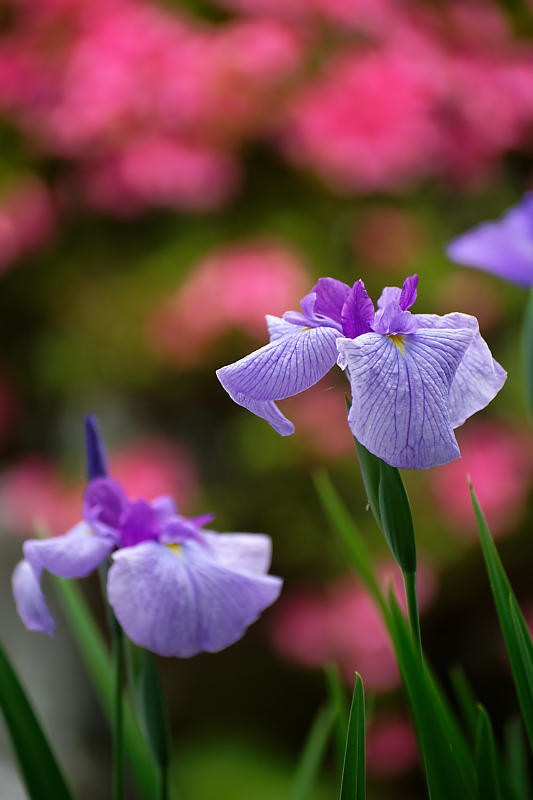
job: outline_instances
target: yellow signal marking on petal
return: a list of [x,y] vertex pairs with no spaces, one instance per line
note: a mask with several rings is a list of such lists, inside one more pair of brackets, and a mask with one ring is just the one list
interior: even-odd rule
[[404,354],[405,356],[403,347],[405,339],[404,335],[400,334],[391,334],[387,337],[398,347],[403,356]]
[[166,546],[177,555],[180,555],[181,551],[181,546],[177,544],[167,544]]

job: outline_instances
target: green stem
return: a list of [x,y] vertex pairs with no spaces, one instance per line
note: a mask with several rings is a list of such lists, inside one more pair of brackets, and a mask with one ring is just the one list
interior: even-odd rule
[[123,637],[122,630],[117,621],[113,618],[112,633],[112,648],[113,656],[114,678],[113,718],[112,741],[113,781],[113,800],[123,800],[124,795],[123,778],[124,773],[123,754],[123,686],[124,658]]
[[168,800],[169,796],[168,775],[168,767],[161,766],[159,772],[160,777],[159,792],[159,800]]
[[416,580],[416,572],[409,573],[405,572],[403,574],[407,604],[408,616],[410,626],[413,638],[417,645],[420,652],[422,652],[420,624],[418,606]]

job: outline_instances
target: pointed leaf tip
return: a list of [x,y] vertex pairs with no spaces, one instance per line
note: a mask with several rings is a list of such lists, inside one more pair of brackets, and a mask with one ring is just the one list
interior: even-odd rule
[[86,451],[86,468],[88,481],[108,475],[107,460],[105,450],[102,439],[100,435],[96,419],[93,415],[87,415],[85,419]]

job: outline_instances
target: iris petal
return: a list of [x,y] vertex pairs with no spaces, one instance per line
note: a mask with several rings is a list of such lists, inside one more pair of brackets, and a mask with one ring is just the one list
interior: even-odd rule
[[24,543],[23,550],[25,558],[32,566],[36,572],[40,573],[43,568],[60,577],[67,578],[83,577],[89,574],[106,558],[116,545],[115,539],[111,536],[106,537],[93,534],[90,529],[84,522],[80,522],[67,533],[61,536],[38,540],[29,540]]
[[234,363],[218,370],[216,374],[221,383],[233,400],[269,422],[281,435],[287,435],[294,431],[292,424],[282,415],[273,402],[296,394],[310,387],[326,374],[335,363],[337,358],[336,340],[340,333],[329,326],[310,329],[303,329],[291,335],[281,337]]
[[473,331],[466,329],[450,330],[423,330],[415,334],[405,336],[397,343],[387,336],[371,333],[362,336],[355,340],[339,339],[338,346],[347,361],[351,379],[353,401],[348,420],[353,434],[367,449],[393,466],[420,469],[446,463],[460,456],[448,409],[448,398],[451,384],[461,361],[473,338]]
[[271,538],[265,535],[240,533],[232,534],[224,534],[207,531],[201,533],[208,543],[217,561],[227,567],[241,571],[263,574],[267,572],[271,564],[272,547]]
[[480,334],[478,322],[475,317],[457,312],[442,316],[427,314],[415,315],[419,328],[438,329],[452,329],[467,328],[473,331],[474,337],[457,370],[450,389],[448,405],[452,427],[456,428],[463,424],[467,418],[488,405],[505,383],[507,373],[492,356],[488,346]]
[[12,578],[12,588],[18,613],[28,630],[43,632],[51,636],[54,632],[55,624],[47,605],[40,587],[40,571],[35,571],[27,560],[22,560],[15,569]]
[[229,569],[215,560],[204,545],[194,542],[183,543],[178,551],[154,542],[147,542],[132,548],[125,548],[114,554],[114,562],[108,573],[108,597],[117,618],[125,632],[136,644],[165,656],[189,657],[203,651],[216,652],[230,645],[241,638],[248,626],[256,620],[262,611],[276,600],[281,589],[281,580],[273,576],[261,575]]
[[533,193],[527,193],[521,203],[511,208],[499,221],[484,223],[463,234],[450,243],[447,249],[448,256],[452,261],[472,267],[482,269],[525,287],[533,286]]

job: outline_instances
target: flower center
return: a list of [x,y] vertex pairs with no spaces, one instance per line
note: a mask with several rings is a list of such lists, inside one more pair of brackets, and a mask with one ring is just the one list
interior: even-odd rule
[[404,356],[404,351],[403,347],[405,339],[405,336],[402,334],[389,334],[388,337],[398,348]]

